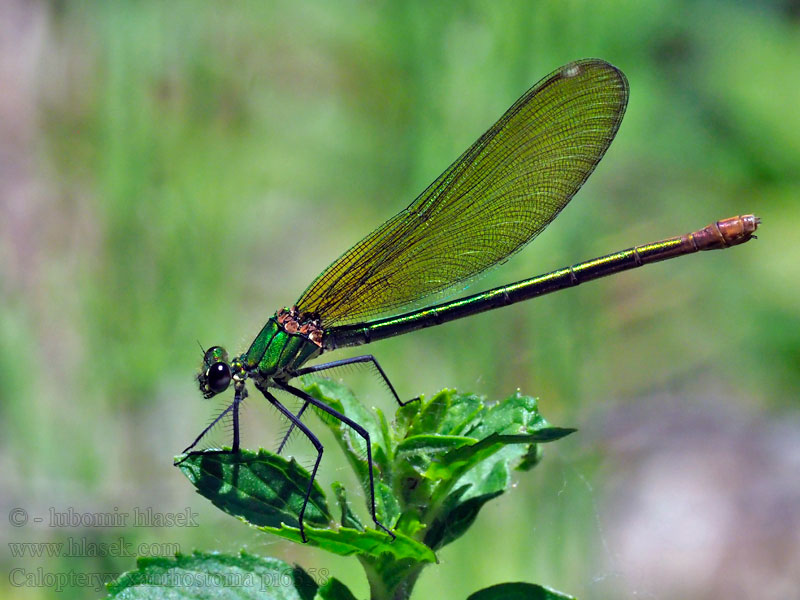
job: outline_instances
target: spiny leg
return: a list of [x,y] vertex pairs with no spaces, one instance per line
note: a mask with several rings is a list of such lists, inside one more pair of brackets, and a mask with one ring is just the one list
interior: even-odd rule
[[372,363],[381,377],[388,387],[397,403],[402,407],[411,402],[419,400],[419,397],[404,401],[400,400],[399,396],[388,377],[378,362],[373,355],[363,355],[360,356],[332,361],[327,363],[306,367],[295,371],[292,376],[297,377],[304,375],[344,366],[351,364],[366,363]]
[[233,431],[232,452],[235,453],[239,451],[240,443],[239,418],[239,413],[240,399],[237,391],[233,405]]
[[236,391],[234,401],[202,431],[188,447],[183,450],[182,454],[188,453],[212,428],[230,412],[233,411],[233,451],[238,451],[239,447],[239,430],[238,426],[239,404],[246,397],[246,393],[244,389]]
[[[298,377],[309,374],[337,368],[353,364],[372,363],[379,375],[387,386],[396,401],[401,407],[411,402],[418,401],[419,397],[413,398],[404,402],[399,397],[393,385],[377,360],[373,355],[363,355],[355,357],[333,361],[300,369],[292,373],[292,377]],[[285,446],[294,430],[294,425],[292,422],[283,437],[277,452],[279,455]],[[299,419],[308,406],[308,402],[305,402],[297,415]]]
[[[370,436],[366,430],[354,421],[307,393],[286,383],[276,381],[275,383],[282,389],[298,397],[308,403],[329,414],[349,426],[359,435],[365,440],[366,444],[371,503],[371,515],[376,525],[387,533],[394,539],[396,538],[395,534],[381,523],[377,518],[376,511],[372,457]],[[298,419],[296,423],[298,427],[305,427]]]
[[[280,454],[288,441],[295,427],[294,421],[292,421],[283,437],[277,450],[277,454]],[[308,401],[304,403],[301,408],[295,417],[299,420],[309,405]]]
[[268,391],[259,387],[259,389],[268,401],[291,421],[293,426],[297,426],[308,438],[316,448],[318,454],[315,463],[313,467],[302,507],[298,515],[299,527],[303,543],[307,543],[307,539],[305,535],[303,519],[304,515],[310,496],[315,478],[323,453],[324,448],[322,444],[306,425],[301,422],[294,414],[285,407]]

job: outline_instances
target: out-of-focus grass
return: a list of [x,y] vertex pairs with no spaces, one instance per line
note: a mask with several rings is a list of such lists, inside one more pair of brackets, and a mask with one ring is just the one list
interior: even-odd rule
[[[777,4],[757,9],[738,3],[618,3],[380,3],[341,5],[298,3],[93,2],[32,4],[43,25],[35,68],[35,113],[27,176],[37,194],[3,199],[0,329],[3,506],[23,506],[32,513],[73,506],[80,512],[149,506],[164,513],[190,505],[202,515],[200,529],[125,529],[130,539],[179,541],[183,548],[251,549],[339,571],[355,589],[367,589],[350,563],[257,537],[197,501],[169,461],[203,425],[212,408],[197,395],[192,376],[201,356],[197,343],[243,349],[275,308],[290,304],[330,261],[413,198],[528,87],[555,67],[577,58],[597,55],[619,66],[631,80],[631,104],[617,139],[591,180],[536,244],[477,283],[483,289],[631,245],[688,231],[720,218],[753,211],[765,219],[761,239],[738,249],[674,261],[370,347],[404,397],[452,386],[501,398],[517,387],[540,397],[547,419],[589,431],[607,408],[667,390],[687,401],[713,396],[745,407],[759,418],[796,414],[800,339],[798,206],[799,173],[800,27]],[[535,580],[590,597],[618,585],[623,597],[638,588],[606,571],[614,549],[605,546],[593,475],[599,464],[588,444],[576,436],[546,458],[551,464],[487,514],[420,582],[420,598],[442,593],[454,598],[503,580]],[[48,570],[122,570],[133,565],[132,557],[45,561]],[[15,542],[106,535],[104,530],[55,530],[11,529]],[[476,563],[478,548],[490,541],[507,549]],[[2,594],[36,598],[35,589],[9,587],[3,578]],[[3,556],[4,571],[43,563]]]

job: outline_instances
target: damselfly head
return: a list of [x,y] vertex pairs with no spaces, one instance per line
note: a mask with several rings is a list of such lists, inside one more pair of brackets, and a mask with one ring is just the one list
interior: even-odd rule
[[225,391],[228,387],[232,379],[232,374],[231,367],[228,361],[228,353],[221,347],[215,346],[208,349],[204,355],[201,371],[198,375],[198,381],[200,389],[205,398],[210,398],[215,395]]

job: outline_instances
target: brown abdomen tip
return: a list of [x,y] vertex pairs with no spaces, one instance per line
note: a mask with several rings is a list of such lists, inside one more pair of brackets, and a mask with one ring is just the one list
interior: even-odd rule
[[708,250],[724,248],[744,243],[751,239],[761,221],[757,216],[750,214],[728,218],[718,221],[692,234],[695,243],[698,250]]

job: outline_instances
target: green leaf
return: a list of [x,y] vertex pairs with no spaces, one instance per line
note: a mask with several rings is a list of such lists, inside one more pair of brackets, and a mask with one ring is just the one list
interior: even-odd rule
[[548,427],[547,423],[538,411],[538,401],[534,398],[517,393],[495,404],[489,406],[482,412],[476,426],[468,430],[465,434],[479,439],[483,439],[494,433],[503,434],[526,434],[538,429]]
[[[312,576],[301,567],[295,563],[293,571],[293,575],[294,585],[300,595],[302,600],[312,600],[318,587],[317,583]],[[285,581],[280,582],[285,585]]]
[[[380,411],[367,411],[347,387],[328,380],[323,379],[314,381],[304,387],[310,394],[351,418],[366,429],[372,442],[372,448],[376,512],[383,523],[390,527],[400,516],[400,507],[395,495],[385,481],[390,481],[392,476],[390,456],[394,454],[392,450],[388,424]],[[365,502],[369,511],[370,494],[368,466],[366,460],[366,447],[363,439],[350,427],[336,420],[329,420],[324,421],[335,435],[362,484]],[[354,526],[355,523],[341,522],[346,526]]]
[[[398,519],[401,513],[401,509],[400,504],[393,490],[377,478],[374,483],[375,489],[376,512],[379,519],[385,525],[391,528]],[[368,487],[366,493],[369,493]]]
[[174,558],[158,557],[137,559],[137,570],[126,572],[107,586],[109,599],[204,599],[213,598],[237,600],[253,599],[272,600],[311,600],[318,589],[312,578],[299,567],[293,567],[278,559],[260,557],[242,551],[239,555],[195,552],[190,555],[177,554]]
[[346,491],[343,485],[339,482],[333,482],[332,487],[336,496],[342,515],[340,521],[343,526],[353,528],[363,532],[365,528],[356,515],[352,512],[346,497]]
[[[374,411],[368,409],[356,398],[351,390],[345,386],[327,379],[319,379],[303,387],[306,391],[317,399],[335,408],[367,430],[374,446],[386,447],[387,441],[384,437],[382,429],[375,416]],[[360,444],[363,444],[363,438],[354,433],[352,429],[335,419],[334,424],[343,426],[356,437]]]
[[[476,396],[445,389],[426,402],[419,400],[397,410],[393,428],[379,410],[366,410],[345,387],[323,379],[305,387],[312,395],[365,427],[373,443],[376,517],[398,535],[394,540],[382,530],[365,528],[347,500],[348,493],[340,483],[333,484],[342,526],[335,527],[322,490],[315,483],[304,523],[308,544],[342,556],[356,555],[367,571],[371,587],[391,594],[415,579],[425,564],[437,561],[435,551],[464,535],[486,503],[504,493],[510,486],[512,468],[529,469],[541,458],[541,444],[559,439],[575,430],[553,427],[538,413],[537,400],[517,394],[491,405]],[[267,532],[297,543],[302,542],[297,519],[309,481],[309,474],[295,463],[263,450],[256,452],[244,450],[238,453],[211,451],[181,457],[180,467],[201,493],[219,507]],[[320,415],[340,444],[364,489],[364,499],[370,507],[365,441],[348,426]],[[505,594],[509,597],[559,598],[564,596],[529,596],[533,593],[557,594],[542,587],[519,583],[488,588],[478,594]],[[353,595],[339,582],[332,579],[321,588],[314,587],[315,598],[351,600]],[[312,596],[303,594],[303,600],[312,600]]]
[[471,526],[484,504],[504,493],[509,483],[509,474],[508,461],[501,458],[492,463],[480,465],[466,476],[458,480],[458,487],[448,495],[426,533],[424,540],[427,545],[436,550],[457,539]]
[[539,464],[543,456],[542,447],[538,444],[528,446],[528,451],[521,458],[519,464],[515,467],[517,470],[525,472],[530,470]]
[[438,427],[438,432],[444,435],[463,435],[467,431],[477,424],[480,413],[484,408],[484,402],[480,397],[473,395],[459,395],[453,390],[448,390],[450,394],[456,397],[451,400],[449,408]]
[[461,536],[474,521],[484,504],[502,494],[510,484],[510,470],[515,467],[532,468],[540,454],[539,444],[559,439],[575,430],[551,427],[539,413],[536,399],[516,394],[500,402],[488,405],[479,397],[444,390],[422,405],[417,413],[408,415],[407,435],[397,442],[393,470],[396,480],[394,489],[398,491],[402,503],[408,508],[417,507],[421,524],[427,525],[423,539],[431,548],[438,549]]
[[[395,526],[394,532],[417,538],[421,536],[417,534],[425,530],[426,526],[420,522],[419,516],[416,511],[408,510],[402,513]],[[431,546],[426,543],[429,547]]]
[[[574,430],[551,427],[538,413],[536,400],[516,394],[494,405],[486,405],[481,398],[444,389],[428,402],[416,402],[417,408],[399,408],[406,435],[399,439],[388,427],[386,419],[376,412],[366,411],[346,388],[328,381],[318,381],[306,387],[317,398],[361,423],[373,438],[374,457],[380,457],[381,465],[375,464],[375,501],[378,518],[388,526],[396,525],[397,539],[393,541],[385,532],[365,528],[348,503],[345,488],[336,482],[333,487],[341,514],[341,528],[331,528],[331,515],[320,487],[315,485],[304,523],[308,543],[339,555],[356,555],[373,565],[390,565],[402,572],[424,562],[436,562],[435,550],[460,537],[471,526],[484,504],[502,494],[510,485],[510,469],[517,465],[531,466],[538,455],[538,445],[564,436]],[[234,452],[207,451],[181,458],[180,467],[200,491],[220,508],[268,532],[292,541],[302,542],[297,519],[309,481],[309,474],[295,463],[262,450]],[[323,420],[332,430],[363,482],[368,479],[362,439],[336,420]],[[365,498],[369,503],[369,490],[365,483]]]
[[397,409],[395,414],[393,435],[395,440],[403,439],[408,433],[409,428],[415,420],[422,409],[426,402],[425,396],[420,396],[419,400],[408,403]]
[[431,398],[431,400],[423,405],[408,429],[407,436],[423,435],[430,433],[440,433],[439,428],[450,407],[451,399],[454,393],[449,390],[444,390]]
[[[381,425],[374,412],[366,409],[355,397],[351,390],[345,386],[326,379],[317,379],[302,385],[309,394],[353,420],[365,429],[370,436],[374,466],[381,472],[386,472],[389,468],[389,440],[384,437],[385,430]],[[362,481],[368,477],[368,470],[366,462],[366,441],[349,426],[336,419],[330,418],[321,419],[334,434],[346,453],[348,459]]]
[[458,503],[453,509],[447,513],[445,518],[434,521],[427,532],[424,540],[426,544],[437,550],[459,538],[472,524],[485,503],[501,495],[504,491],[497,491],[492,493],[472,497],[463,502]]
[[[424,544],[401,533],[396,533],[396,539],[392,540],[386,532],[369,529],[364,531],[343,527],[337,530],[327,529],[322,529],[306,526],[305,533],[309,544],[339,555],[346,556],[355,554],[365,557],[377,558],[387,554],[392,555],[395,560],[410,559],[419,562],[436,562],[436,557],[433,551]],[[278,527],[262,527],[259,529],[298,543],[302,541],[299,528],[284,526]]]
[[352,593],[342,582],[334,578],[330,578],[326,583],[319,588],[315,597],[314,600],[356,600],[355,596]]
[[393,458],[391,454],[392,450],[392,446],[391,441],[392,439],[390,426],[384,414],[377,406],[374,411],[378,421],[381,432],[382,440],[381,450],[385,451],[385,455],[383,459],[386,463],[385,467],[387,468]]
[[[456,476],[495,453],[503,446],[517,444],[530,444],[554,441],[572,433],[576,429],[549,427],[530,434],[520,435],[503,435],[495,433],[471,445],[464,445],[455,448],[431,464],[424,476],[433,479],[443,479]],[[528,453],[524,448],[523,452]]]
[[[222,510],[253,525],[279,527],[282,523],[299,526],[299,513],[302,507],[310,477],[309,473],[293,460],[288,460],[262,449],[257,452],[243,449],[236,453],[226,450],[209,450],[176,458],[176,464],[202,495]],[[332,517],[321,488],[314,482],[304,517],[304,523],[308,525],[329,526]]]
[[466,445],[470,445],[475,443],[479,440],[471,437],[437,434],[423,434],[409,437],[403,440],[396,448],[396,454],[400,460],[405,460],[412,454],[420,453],[432,455],[442,454]]
[[515,583],[505,583],[492,586],[481,590],[470,595],[466,600],[576,600],[573,596],[564,594],[543,586],[521,582]]
[[395,451],[395,470],[399,472],[406,472],[411,469],[420,475],[425,475],[429,468],[431,463],[441,456],[461,447],[475,444],[478,440],[469,437],[434,434],[425,434],[408,437],[399,444]]

